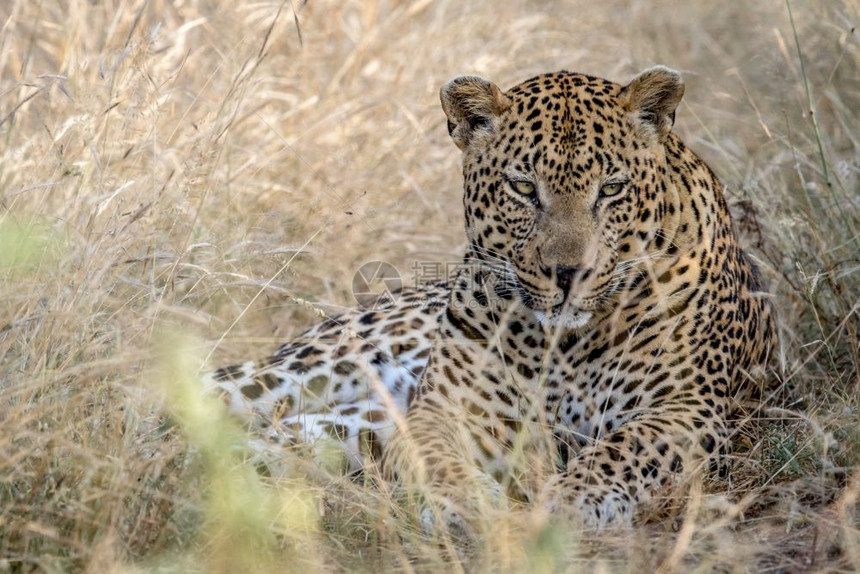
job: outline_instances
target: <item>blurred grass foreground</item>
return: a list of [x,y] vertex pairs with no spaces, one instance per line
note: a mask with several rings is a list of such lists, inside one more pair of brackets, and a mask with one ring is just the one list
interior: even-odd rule
[[[860,2],[853,0],[645,1],[312,0],[233,2],[195,0],[7,1],[0,5],[0,537],[0,572],[106,572],[479,571],[845,572],[860,570],[860,319]],[[463,246],[459,154],[449,140],[437,98],[438,87],[457,73],[477,73],[506,87],[541,72],[567,68],[621,81],[657,62],[682,70],[688,87],[674,127],[724,180],[739,235],[761,266],[778,304],[782,342],[780,399],[737,441],[730,479],[691,486],[683,507],[669,501],[632,534],[594,536],[547,525],[536,516],[511,516],[467,565],[440,543],[423,538],[407,503],[370,477],[358,482],[313,466],[300,452],[280,452],[284,473],[265,473],[245,449],[246,432],[199,389],[195,376],[205,368],[266,353],[325,312],[349,306],[352,274],[365,260],[384,260],[408,270],[415,261],[455,261]]]

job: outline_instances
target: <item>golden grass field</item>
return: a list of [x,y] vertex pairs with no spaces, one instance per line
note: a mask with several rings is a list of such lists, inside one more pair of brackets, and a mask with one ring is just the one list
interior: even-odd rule
[[[235,572],[400,571],[605,572],[847,572],[860,570],[860,123],[860,4],[859,0],[627,1],[331,0],[226,2],[196,0],[4,1],[0,15],[0,572]],[[682,70],[688,88],[674,128],[722,177],[742,241],[757,258],[776,296],[781,329],[781,397],[763,410],[762,422],[737,440],[731,478],[693,484],[632,533],[595,535],[546,526],[524,514],[501,522],[485,550],[465,565],[420,534],[414,518],[380,486],[325,474],[296,458],[287,477],[269,478],[244,461],[242,431],[197,393],[195,377],[201,370],[267,353],[315,320],[314,306],[329,313],[352,304],[352,274],[365,261],[382,258],[408,274],[414,261],[454,261],[463,246],[459,154],[447,135],[437,89],[453,75],[477,72],[507,87],[538,73],[565,68],[623,81],[657,62]]]

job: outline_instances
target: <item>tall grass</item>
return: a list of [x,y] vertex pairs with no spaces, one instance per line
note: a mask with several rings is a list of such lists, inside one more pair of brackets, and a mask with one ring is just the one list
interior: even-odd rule
[[774,570],[860,570],[860,377],[860,247],[860,4],[855,0],[714,2],[626,1],[399,2],[346,0],[236,3],[118,0],[108,3],[9,0],[0,7],[0,570],[15,571],[209,570],[312,570],[414,571],[461,568],[455,555],[421,536],[409,506],[383,484],[359,483],[320,472],[294,453],[284,453],[284,478],[256,474],[242,447],[242,433],[188,386],[209,355],[209,366],[262,354],[315,318],[297,297],[332,311],[350,303],[351,276],[363,261],[385,259],[406,272],[416,260],[454,260],[462,245],[459,156],[446,134],[435,91],[457,73],[480,73],[506,86],[543,71],[567,68],[625,81],[644,66],[660,62],[683,70],[688,87],[675,127],[723,178],[742,240],[760,262],[781,313],[780,391],[761,413],[761,423],[736,440],[737,461],[729,480],[691,486],[686,507],[665,506],[633,534],[595,539],[528,514],[500,517],[488,548],[469,565],[477,570]]

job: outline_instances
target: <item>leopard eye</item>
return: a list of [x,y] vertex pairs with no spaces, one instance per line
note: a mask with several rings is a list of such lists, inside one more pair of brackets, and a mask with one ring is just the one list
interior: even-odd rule
[[624,186],[623,182],[616,182],[603,185],[600,190],[600,197],[610,197],[618,195],[622,190]]
[[513,190],[517,193],[524,196],[529,196],[533,195],[535,191],[535,187],[533,183],[527,181],[521,180],[514,180],[510,182],[510,184]]

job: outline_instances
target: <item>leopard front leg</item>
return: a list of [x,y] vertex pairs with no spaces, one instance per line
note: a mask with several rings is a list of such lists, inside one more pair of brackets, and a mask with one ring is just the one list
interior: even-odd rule
[[725,424],[713,409],[702,403],[698,409],[688,404],[665,404],[622,426],[595,445],[584,448],[569,463],[566,471],[552,477],[545,486],[539,498],[540,503],[551,513],[569,516],[589,528],[598,530],[610,527],[630,527],[638,506],[652,498],[654,493],[700,469],[702,464],[726,438]]
[[476,531],[476,524],[491,511],[505,509],[506,497],[500,484],[487,472],[476,456],[476,450],[482,449],[478,445],[493,437],[482,437],[474,422],[464,419],[465,412],[436,395],[418,397],[410,410],[404,429],[397,433],[387,450],[384,461],[386,470],[397,477],[401,485],[422,495],[419,517],[424,534],[446,533],[463,542],[473,542],[479,537]]

